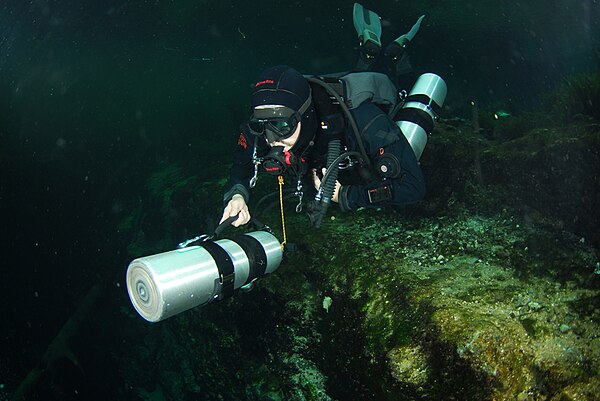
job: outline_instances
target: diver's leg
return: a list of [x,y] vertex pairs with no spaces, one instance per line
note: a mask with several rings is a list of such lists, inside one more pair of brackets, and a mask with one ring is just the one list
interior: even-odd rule
[[418,19],[409,32],[400,36],[387,46],[385,50],[385,54],[387,57],[391,57],[395,59],[400,59],[405,52],[405,50],[419,30],[422,22],[426,15],[421,15]]
[[380,18],[376,13],[365,8],[358,3],[354,3],[353,14],[353,20],[355,29],[359,39],[360,52],[358,61],[356,67],[359,70],[368,70],[375,60],[381,51],[381,25]]
[[408,92],[414,84],[416,78],[408,54],[404,51],[401,56],[397,58],[390,58],[386,57],[389,66],[387,74],[396,85],[399,90],[405,90]]
[[386,46],[384,53],[385,58],[388,60],[389,70],[388,74],[393,81],[397,84],[399,89],[404,89],[409,90],[414,82],[415,79],[409,57],[406,51],[406,49],[417,33],[425,16],[423,14],[413,26],[410,31],[402,35]]

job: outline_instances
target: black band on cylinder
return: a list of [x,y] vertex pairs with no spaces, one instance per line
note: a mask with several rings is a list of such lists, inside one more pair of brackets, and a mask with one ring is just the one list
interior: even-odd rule
[[409,102],[416,102],[424,104],[429,106],[433,109],[436,114],[440,114],[442,107],[439,105],[432,99],[427,95],[423,94],[417,94],[415,95],[411,95],[407,97],[404,101],[405,104]]
[[210,241],[208,241],[200,244],[211,256],[215,262],[219,272],[221,288],[217,298],[220,300],[227,298],[233,295],[234,287],[235,272],[233,263],[229,255],[225,250],[215,243]]
[[416,124],[423,128],[429,135],[433,130],[435,122],[431,116],[426,112],[422,110],[415,108],[402,108],[395,119],[395,121],[408,121]]
[[240,246],[247,256],[249,263],[249,273],[248,278],[245,284],[250,282],[257,278],[264,276],[267,265],[267,256],[261,243],[254,237],[246,235],[240,235],[232,238],[232,240]]

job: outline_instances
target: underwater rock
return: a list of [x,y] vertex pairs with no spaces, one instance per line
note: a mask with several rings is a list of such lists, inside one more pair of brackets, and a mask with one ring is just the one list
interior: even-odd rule
[[571,230],[589,238],[596,246],[600,245],[600,233],[597,229],[600,224],[600,134],[600,124],[588,121],[571,123],[566,126],[551,125],[547,116],[536,114],[535,116],[511,117],[508,138],[503,140],[491,139],[474,132],[469,123],[458,127],[444,123],[439,124],[434,131],[422,158],[422,165],[427,181],[427,190],[425,210],[439,210],[457,200],[474,209],[492,212],[507,207],[514,208],[529,220]]
[[404,399],[390,395],[398,392],[420,400],[454,399],[471,400],[561,400],[566,399],[593,400],[600,391],[600,348],[596,332],[600,315],[598,280],[593,270],[599,252],[589,244],[580,242],[578,236],[553,232],[552,227],[536,225],[504,212],[488,216],[474,215],[464,212],[433,218],[416,218],[366,211],[351,215],[338,215],[335,222],[319,233],[314,233],[302,262],[311,266],[291,265],[290,269],[311,269],[306,277],[320,277],[312,282],[313,291],[333,291],[340,309],[348,296],[357,303],[363,315],[362,322],[350,332],[364,336],[365,350],[349,349],[347,355],[340,355],[340,364],[353,353],[362,352],[372,356],[373,370],[384,366],[387,371],[380,379],[387,400]]
[[486,150],[482,156],[482,175],[496,189],[503,202],[518,209],[527,217],[540,222],[570,229],[588,237],[598,245],[600,238],[597,228],[600,224],[600,152],[600,125],[574,124],[566,127],[541,128],[532,131],[521,138],[495,145]]
[[394,378],[400,382],[409,383],[420,388],[426,385],[430,378],[429,365],[427,361],[427,354],[419,344],[414,346],[405,346],[397,347],[389,351],[387,355],[389,363],[391,374]]

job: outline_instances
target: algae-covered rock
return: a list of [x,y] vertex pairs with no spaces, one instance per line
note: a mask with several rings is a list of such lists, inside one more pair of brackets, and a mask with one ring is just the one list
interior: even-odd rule
[[117,229],[120,234],[131,237],[128,247],[129,256],[137,257],[159,249],[164,250],[172,249],[180,242],[201,233],[205,233],[215,229],[215,222],[212,213],[220,207],[221,200],[215,188],[224,188],[226,180],[216,180],[210,171],[202,171],[206,178],[192,173],[187,169],[177,163],[162,163],[147,178],[144,186],[145,192],[140,194],[135,203],[130,205],[128,214],[123,216],[118,224]]
[[408,383],[419,388],[426,386],[431,374],[429,364],[427,358],[427,354],[421,345],[417,345],[399,346],[389,351],[387,355],[392,376],[399,382]]
[[[396,213],[364,211],[351,215],[340,215],[321,231],[313,234],[303,254],[304,267],[295,264],[287,268],[303,270],[313,286],[333,293],[336,308],[344,308],[344,302],[359,308],[362,316],[355,320],[346,318],[345,323],[356,327],[350,333],[364,337],[363,350],[351,349],[337,356],[341,360],[352,360],[352,353],[361,352],[369,355],[374,370],[386,367],[378,382],[387,390],[379,393],[380,399],[401,400],[408,394],[414,399],[511,400],[564,399],[578,393],[577,399],[592,400],[591,394],[599,390],[600,349],[596,332],[599,319],[598,300],[598,278],[594,273],[594,263],[599,257],[597,251],[567,232],[556,233],[546,228],[528,223],[505,212],[494,216],[471,215],[465,211],[437,218],[407,219]],[[295,226],[302,231],[302,222]]]
[[[474,132],[470,123],[456,124],[440,124],[433,133],[422,160],[423,169],[427,178],[427,195],[424,210],[438,210],[457,200],[462,202],[473,210],[494,212],[505,207],[513,208],[526,218],[545,224],[553,225],[559,229],[565,228],[587,237],[598,246],[600,242],[599,230],[600,218],[600,123],[588,119],[561,126],[547,124],[518,134],[514,140],[492,140],[478,132]],[[537,113],[536,119],[541,121],[544,116]],[[513,124],[498,121],[499,126]],[[514,117],[513,122],[526,117]]]
[[561,227],[566,227],[589,237],[598,244],[600,239],[597,229],[600,223],[600,133],[600,124],[577,124],[564,127],[545,128],[534,130],[522,138],[492,146],[484,152],[482,159],[482,173],[486,179],[506,203],[532,218]]

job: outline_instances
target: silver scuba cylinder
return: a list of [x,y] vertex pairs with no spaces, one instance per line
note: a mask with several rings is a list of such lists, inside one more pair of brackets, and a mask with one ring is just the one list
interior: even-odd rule
[[419,160],[427,143],[428,136],[432,131],[435,123],[438,119],[439,115],[447,94],[447,86],[443,79],[437,75],[432,73],[427,73],[420,76],[404,101],[403,105],[395,119],[398,126],[406,138],[416,156],[417,160]]
[[208,241],[196,246],[192,246],[135,259],[128,266],[126,278],[128,294],[135,309],[143,318],[151,322],[157,322],[197,306],[209,303],[215,299],[222,299],[230,295],[236,289],[276,270],[281,263],[283,252],[280,244],[276,237],[267,231],[256,231],[228,239],[223,239],[216,241]]

